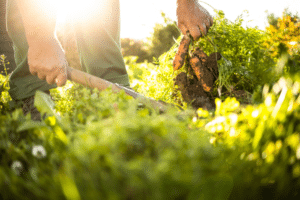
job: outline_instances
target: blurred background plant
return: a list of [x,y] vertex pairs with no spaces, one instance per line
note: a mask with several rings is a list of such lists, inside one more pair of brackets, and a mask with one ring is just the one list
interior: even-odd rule
[[145,61],[152,62],[156,60],[164,53],[168,51],[174,44],[177,39],[180,35],[180,32],[175,21],[170,20],[162,11],[161,15],[164,20],[164,24],[156,24],[150,37],[145,40],[137,40],[126,38],[121,39],[122,52],[124,57],[133,56],[138,56],[137,62],[139,63]]
[[7,68],[7,65],[11,64],[7,61],[6,60],[6,56],[4,55],[0,55],[0,66],[2,66],[4,71],[3,74],[4,74],[3,76],[1,72],[0,75],[0,93],[1,97],[0,104],[0,112],[2,113],[8,110],[9,109],[9,105],[8,102],[11,101],[11,98],[8,92],[9,88],[9,77]]
[[[9,101],[7,76],[0,75],[1,96],[0,105],[0,199],[223,199],[299,199],[300,180],[300,74],[296,70],[291,74],[290,63],[296,62],[297,53],[293,56],[286,45],[279,45],[277,58],[271,56],[269,51],[261,47],[268,38],[267,33],[250,28],[241,28],[242,18],[230,23],[220,10],[215,19],[215,24],[206,38],[192,44],[191,48],[201,47],[208,54],[216,50],[222,53],[224,59],[219,62],[221,73],[218,84],[222,89],[221,98],[216,99],[216,110],[192,110],[186,106],[184,111],[171,109],[164,113],[158,113],[149,106],[144,107],[123,92],[116,94],[109,89],[101,92],[85,88],[69,82],[66,86],[51,90],[52,100],[49,95],[37,91],[35,105],[46,117],[40,122],[31,121],[29,116],[24,117],[21,109],[11,110],[6,109]],[[141,63],[137,62],[138,57],[125,57],[131,84],[138,91],[148,96],[176,104],[181,95],[174,96],[175,87],[173,83],[174,74],[172,65],[181,37],[179,37],[173,46],[152,63],[146,61]],[[253,99],[257,99],[256,104],[245,105],[242,99],[233,98],[226,94],[230,89],[233,94],[236,90],[255,91]],[[261,88],[255,90],[260,84]]]
[[[26,198],[59,199],[96,199],[100,198],[163,199],[167,198],[174,199],[251,199],[255,198],[266,199],[299,198],[300,181],[300,135],[300,107],[300,74],[287,78],[281,78],[272,88],[266,85],[263,91],[263,104],[243,106],[234,98],[228,98],[223,102],[217,98],[215,111],[208,111],[200,109],[196,111],[191,110],[179,111],[174,108],[161,115],[150,108],[140,107],[138,102],[123,93],[115,94],[111,90],[103,91],[91,90],[78,85],[70,85],[63,89],[55,89],[50,92],[54,95],[55,102],[46,94],[40,92],[36,94],[36,105],[41,112],[48,114],[42,122],[32,122],[29,116],[24,117],[21,109],[0,114],[0,149],[1,153],[0,178],[5,181],[0,183],[1,199],[21,198],[26,191]],[[71,100],[66,98],[66,92],[71,96]]]

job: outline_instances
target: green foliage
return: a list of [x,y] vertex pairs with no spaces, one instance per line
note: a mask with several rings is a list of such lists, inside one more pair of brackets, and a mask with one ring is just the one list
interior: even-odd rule
[[263,85],[271,82],[275,82],[277,77],[274,75],[273,70],[275,63],[273,60],[262,47],[262,45],[266,38],[266,34],[256,28],[243,27],[243,15],[236,19],[235,22],[231,22],[225,18],[225,14],[220,10],[215,18],[213,26],[206,37],[198,41],[194,46],[202,48],[208,55],[213,52],[220,52],[224,58],[219,63],[219,67],[220,73],[218,83],[220,87],[225,86],[227,90],[236,89],[236,90],[241,89],[252,92],[257,85]]
[[[227,99],[223,104],[220,100],[216,100],[217,107],[215,119],[205,125],[205,129],[209,131],[212,135],[211,142],[217,146],[224,145],[239,152],[232,157],[228,156],[228,160],[239,169],[234,176],[238,177],[237,180],[247,185],[247,181],[252,183],[245,187],[257,192],[259,191],[258,187],[265,186],[276,191],[268,198],[275,199],[286,198],[286,193],[296,194],[297,189],[300,185],[300,117],[300,81],[299,74],[291,78],[281,78],[271,89],[266,85],[263,91],[263,97],[264,101],[261,105],[254,106],[240,107],[238,102],[234,99]],[[248,173],[251,168],[251,177]]]
[[[300,48],[299,43],[300,45],[300,19],[298,15],[294,15],[287,10],[286,9],[283,13],[282,17],[273,18],[275,17],[272,15],[268,16],[276,22],[270,22],[270,26],[265,29],[268,35],[267,39],[264,44],[264,48],[266,48],[278,63],[276,67],[276,74],[282,75],[285,74],[294,74],[300,70],[300,56],[299,52]],[[287,63],[286,66],[282,64]]]
[[[281,28],[278,26],[278,24],[280,17],[275,16],[275,14],[273,13],[266,13],[268,14],[267,17],[269,25],[271,25],[277,28],[277,29]],[[291,17],[293,22],[295,23],[299,22],[300,18],[298,14],[299,13],[293,14],[292,11],[291,13],[287,7],[285,10],[284,8],[283,17],[291,16],[289,17]]]
[[138,57],[136,61],[137,63],[146,62],[153,62],[153,59],[157,59],[161,55],[170,49],[174,44],[176,39],[180,36],[180,32],[177,27],[175,22],[166,17],[164,13],[161,14],[164,19],[164,24],[156,24],[152,33],[151,37],[147,38],[147,41],[137,40],[126,38],[121,39],[122,53],[124,57]]
[[[0,199],[214,199],[299,199],[300,177],[300,74],[287,75],[275,81],[266,74],[253,78],[254,74],[261,73],[274,66],[267,56],[258,49],[263,34],[254,29],[243,29],[240,22],[230,23],[220,13],[209,37],[216,46],[211,45],[206,38],[194,43],[190,48],[202,47],[208,54],[218,48],[224,57],[220,64],[221,72],[219,85],[242,87],[250,91],[257,85],[262,85],[267,79],[271,82],[256,91],[257,104],[244,106],[234,98],[228,98],[224,101],[216,99],[216,110],[210,111],[200,109],[180,111],[171,108],[163,114],[144,106],[124,93],[113,93],[110,89],[100,92],[67,82],[67,86],[50,91],[54,101],[46,94],[37,91],[35,98],[35,105],[44,116],[41,122],[32,122],[30,116],[24,116],[21,108],[9,112],[7,108],[9,99],[7,76],[0,76],[1,93],[0,102]],[[174,76],[172,64],[178,47],[179,38],[176,44],[167,52],[160,56],[155,65],[146,62],[137,64],[136,57],[126,57],[126,62],[132,86],[139,91],[151,97],[173,103],[177,103],[173,81]],[[288,67],[290,58],[279,61],[278,66]],[[244,84],[246,80],[255,82],[247,88]],[[240,60],[236,55],[242,56],[242,52],[248,54]],[[255,65],[261,72],[251,70]],[[236,77],[240,77],[241,81],[236,82]],[[252,46],[248,40],[254,40]],[[283,47],[282,56],[286,55]],[[241,45],[241,49],[236,46]]]
[[6,75],[7,77],[8,73],[8,69],[7,65],[11,64],[5,60],[6,58],[7,57],[3,54],[4,55],[0,55],[0,67],[2,64],[3,68],[4,71],[1,71],[0,75],[1,74]]
[[[291,55],[290,56],[288,47],[284,43],[280,43],[278,46],[279,57],[277,65],[275,69],[276,69],[277,74],[284,75],[290,74],[292,75],[300,71],[300,54],[295,54]],[[300,37],[300,34],[299,35]]]
[[[173,80],[175,77],[173,71],[173,59],[176,53],[179,44],[175,44],[169,51],[161,55],[159,59],[155,61],[155,65],[146,62],[137,64],[135,59],[131,58],[125,58],[126,63],[128,68],[128,72],[131,82],[132,87],[137,91],[149,97],[167,102],[167,103],[178,104],[177,98],[181,98],[174,95],[175,88]],[[179,39],[176,41],[179,42]]]
[[[274,60],[267,51],[262,47],[267,38],[267,34],[255,28],[243,28],[243,19],[241,15],[235,22],[231,22],[226,19],[223,12],[220,10],[214,20],[214,24],[206,37],[190,45],[190,51],[198,47],[202,49],[209,55],[213,52],[220,52],[223,58],[218,62],[219,66],[219,77],[217,81],[218,91],[214,91],[215,95],[228,96],[228,92],[231,93],[235,91],[242,90],[251,95],[257,87],[261,87],[265,84],[270,84],[276,82],[281,75],[275,72],[276,64]],[[134,80],[144,87],[136,87],[137,91],[153,98],[175,104],[179,104],[182,100],[181,96],[176,91],[173,80],[180,71],[173,73],[173,60],[177,51],[181,37],[179,37],[176,42],[170,50],[159,57],[154,63],[158,65],[153,70],[153,66],[145,67],[146,63],[144,65],[136,65],[133,60],[129,65],[129,72],[132,66],[136,69],[142,66],[139,70],[139,77]],[[182,71],[188,71],[184,66]],[[132,70],[132,74],[136,70]],[[283,62],[284,66],[287,63]],[[294,58],[290,60],[296,60]]]
[[5,73],[3,76],[0,72],[0,75],[0,108],[0,112],[3,112],[8,110],[9,108],[8,102],[11,100],[11,97],[10,97],[8,92],[9,88],[9,83],[8,79],[9,79],[7,72],[7,65],[10,63],[5,60],[6,57],[4,55],[0,55],[0,65],[2,65],[4,69]]
[[143,62],[147,60],[152,60],[152,58],[149,54],[147,50],[147,43],[146,43],[141,40],[136,40],[128,38],[122,38],[121,41],[122,53],[124,57],[135,56],[137,56],[138,57],[137,62]]
[[[59,88],[51,91],[55,101],[54,103],[47,94],[36,92],[36,106],[43,113],[48,113],[42,122],[32,122],[29,116],[24,117],[20,109],[0,115],[0,178],[5,181],[0,183],[1,199],[8,199],[133,199],[251,199],[269,197],[280,199],[284,196],[292,198],[300,188],[300,135],[300,99],[300,74],[292,78],[283,78],[270,89],[266,85],[263,91],[264,103],[254,106],[243,107],[234,99],[227,99],[223,102],[216,100],[217,108],[213,113],[200,109],[196,112],[187,110],[178,112],[172,109],[161,115],[150,108],[142,108],[137,101],[128,96],[123,92],[116,94],[109,90],[101,92],[69,84],[63,88]],[[63,108],[68,101],[68,109]],[[65,97],[66,91],[71,97]]]
[[[222,199],[229,195],[232,185],[232,178],[219,172],[227,169],[227,165],[214,165],[221,162],[219,157],[222,153],[219,148],[215,148],[208,143],[209,136],[204,132],[197,129],[186,129],[193,116],[170,110],[168,114],[158,115],[153,109],[139,108],[139,103],[124,94],[114,94],[110,90],[102,92],[88,90],[76,85],[72,89],[73,100],[68,112],[64,109],[60,110],[65,100],[58,90],[51,91],[57,100],[54,111],[53,104],[48,95],[40,92],[36,94],[36,106],[43,113],[47,113],[47,117],[41,122],[30,122],[30,116],[24,117],[21,110],[16,110],[11,114],[1,115],[1,144],[0,149],[2,153],[0,171],[1,180],[7,180],[0,185],[1,191],[5,189],[7,193],[1,194],[3,199],[14,198],[22,199],[22,195],[26,192],[26,198],[33,199],[37,198],[46,199],[128,199],[166,199],[187,198],[194,199],[202,195],[204,199],[216,189],[221,190],[216,199]],[[40,150],[39,154],[33,153],[37,145]],[[205,185],[206,189],[200,193],[201,189]]]
[[151,37],[149,38],[148,39],[150,43],[149,48],[149,53],[152,58],[157,58],[164,53],[170,49],[174,44],[176,39],[180,36],[180,32],[176,25],[176,22],[173,21],[167,18],[163,12],[162,14],[163,19],[164,17],[164,24],[156,24],[154,28],[154,30]]

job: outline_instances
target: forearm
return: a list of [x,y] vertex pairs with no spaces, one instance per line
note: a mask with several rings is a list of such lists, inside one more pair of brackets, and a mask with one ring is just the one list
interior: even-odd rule
[[50,0],[17,0],[18,5],[22,18],[27,40],[29,46],[38,44],[43,43],[47,43],[48,41],[52,41],[55,37],[55,32],[57,12],[57,6]]
[[177,4],[179,7],[179,5],[188,3],[193,2],[197,2],[197,0],[177,0]]
[[199,0],[177,0],[177,10],[180,9],[185,9],[187,7],[191,6],[195,6],[195,5],[199,7],[200,5],[198,1]]

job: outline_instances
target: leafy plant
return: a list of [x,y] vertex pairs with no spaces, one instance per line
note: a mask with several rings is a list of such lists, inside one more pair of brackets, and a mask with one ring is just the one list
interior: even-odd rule
[[[9,100],[7,76],[0,76],[1,91],[0,106],[0,199],[218,199],[299,199],[300,179],[300,73],[292,75],[287,73],[277,81],[260,76],[256,80],[250,77],[259,71],[250,71],[255,66],[263,70],[275,67],[266,55],[259,50],[259,45],[264,36],[255,29],[242,29],[239,22],[230,23],[220,14],[218,21],[212,29],[212,34],[198,42],[194,43],[190,48],[203,47],[205,51],[214,51],[217,47],[225,58],[220,64],[222,72],[220,85],[225,84],[243,87],[243,81],[248,80],[258,84],[258,80],[271,82],[255,92],[262,102],[254,105],[243,105],[234,98],[216,99],[216,109],[209,111],[201,109],[196,111],[188,109],[181,111],[171,108],[164,113],[159,113],[151,108],[143,106],[123,92],[115,94],[109,89],[105,91],[91,90],[70,82],[64,87],[51,90],[52,99],[46,93],[36,92],[35,105],[44,116],[41,122],[32,122],[30,116],[24,116],[21,108],[10,112],[6,108]],[[153,64],[147,63],[137,64],[135,57],[127,57],[126,61],[133,87],[139,91],[154,98],[176,103],[180,96],[174,96],[175,87],[172,80],[176,74],[173,70],[172,63],[178,47],[177,42],[169,51],[165,53]],[[243,36],[259,41],[253,47],[244,39],[241,50],[231,42],[239,44],[229,32],[235,30],[238,39]],[[289,59],[283,59],[288,49],[283,48],[277,66],[289,67]],[[245,57],[251,61],[240,60],[235,56],[248,51],[252,53]],[[240,81],[236,82],[235,78],[244,75]],[[222,67],[222,62],[228,62],[228,66]],[[224,49],[226,45],[236,50]],[[251,91],[251,85],[243,88]],[[239,65],[248,67],[237,69]]]
[[149,56],[149,52],[147,50],[147,43],[141,40],[136,40],[128,38],[121,38],[122,55],[125,57],[134,56],[138,57],[137,60],[138,63],[143,62],[147,60],[149,61],[153,59],[151,58],[153,57]]
[[[224,102],[216,100],[217,107],[215,119],[205,125],[205,129],[212,133],[211,141],[215,146],[225,145],[229,148],[233,148],[240,153],[227,157],[237,170],[234,176],[240,181],[239,188],[243,183],[245,188],[255,191],[252,195],[253,198],[258,195],[262,195],[266,192],[270,196],[267,198],[292,198],[296,194],[299,186],[300,168],[300,152],[299,133],[300,129],[299,106],[300,97],[299,78],[299,74],[291,78],[281,78],[271,89],[266,85],[263,92],[264,100],[262,104],[255,106],[240,107],[239,103],[234,99],[228,99]],[[235,193],[231,194],[238,199],[239,192]],[[270,194],[268,190],[275,191]],[[247,182],[252,183],[247,186]],[[252,175],[249,175],[249,169]]]
[[[221,52],[222,58],[219,62],[219,75],[217,83],[218,87],[218,91],[214,91],[215,95],[228,96],[232,93],[243,90],[248,95],[252,94],[257,87],[269,83],[273,83],[280,77],[276,75],[275,70],[276,62],[270,56],[267,51],[262,48],[263,43],[267,37],[266,33],[254,28],[242,28],[243,19],[241,15],[235,22],[228,21],[222,11],[218,11],[214,20],[214,24],[206,37],[201,39],[190,46],[190,50],[201,48],[205,53],[209,55],[213,52]],[[149,67],[143,67],[139,69],[144,72],[139,76],[138,81],[144,87],[140,88],[134,88],[148,96],[161,100],[175,104],[181,104],[183,101],[180,93],[176,92],[173,80],[180,71],[173,73],[173,60],[177,51],[181,37],[179,37],[173,47],[167,52],[162,55],[155,62],[157,68]],[[185,67],[181,69],[187,71]],[[143,66],[148,65],[146,62]],[[130,66],[135,64],[133,62]],[[136,65],[137,67],[143,65]],[[129,68],[129,74],[131,69]]]
[[152,35],[148,39],[149,45],[149,49],[148,49],[150,57],[153,58],[153,57],[157,59],[158,58],[164,53],[170,49],[174,44],[176,39],[180,36],[180,32],[175,22],[170,19],[166,17],[165,13],[161,13],[161,14],[164,19],[164,24],[156,24],[153,31]]
[[[96,199],[100,198],[111,199],[115,198],[120,199],[166,199],[235,199],[256,198],[265,196],[279,198],[287,196],[295,199],[299,188],[299,148],[299,110],[299,75],[291,78],[283,78],[270,89],[266,86],[263,93],[264,103],[258,105],[243,107],[234,99],[227,99],[223,102],[216,100],[217,107],[214,113],[200,109],[196,112],[171,110],[163,114],[158,114],[152,109],[140,107],[137,101],[125,95],[125,93],[116,94],[109,90],[101,92],[87,89],[77,85],[51,91],[56,100],[54,104],[48,95],[40,92],[36,94],[36,106],[43,113],[48,113],[42,122],[32,122],[29,116],[24,117],[20,109],[0,115],[0,149],[1,153],[0,178],[5,181],[0,184],[2,199],[17,198],[23,199],[26,191],[26,198],[59,199]],[[69,109],[63,108],[67,101],[62,94],[69,91],[73,99],[69,103]]]
[[274,79],[273,69],[275,64],[273,59],[266,53],[268,52],[261,47],[267,36],[266,33],[255,28],[243,27],[243,15],[239,16],[234,23],[225,18],[223,11],[218,11],[214,21],[214,25],[210,30],[206,38],[201,39],[193,46],[202,48],[208,55],[213,52],[220,52],[224,58],[220,61],[219,70],[220,73],[219,78],[219,87],[225,86],[226,90],[245,90],[251,93],[257,85],[264,85],[264,84],[276,81],[276,76]]
[[277,66],[276,71],[278,74],[282,74],[289,73],[293,74],[300,71],[300,56],[299,52],[300,46],[300,19],[297,15],[293,15],[287,10],[285,10],[281,18],[276,18],[272,15],[269,16],[270,26],[266,28],[267,38],[263,45],[275,59],[275,60],[280,62],[278,63],[288,62],[288,65],[284,66],[280,65]]
[[3,67],[5,71],[5,75],[0,74],[0,98],[1,96],[0,105],[0,112],[3,111],[3,112],[8,110],[9,108],[8,102],[11,101],[11,97],[10,97],[8,92],[9,88],[9,78],[7,72],[7,65],[10,63],[5,60],[5,55],[0,55],[0,64],[4,66]]

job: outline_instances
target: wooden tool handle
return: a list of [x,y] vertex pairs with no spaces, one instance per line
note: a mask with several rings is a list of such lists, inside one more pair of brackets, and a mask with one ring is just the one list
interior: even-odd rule
[[166,109],[165,105],[162,103],[155,100],[151,98],[144,97],[144,96],[134,91],[116,84],[112,83],[108,81],[95,76],[89,74],[82,71],[78,70],[69,67],[68,66],[67,71],[68,80],[81,84],[87,87],[93,88],[97,88],[100,91],[104,90],[110,87],[111,87],[113,92],[119,92],[122,90],[124,90],[126,94],[139,99],[144,103],[145,103],[149,102],[153,107],[158,109],[161,111],[165,111]]
[[100,91],[104,90],[110,87],[111,86],[113,91],[116,92],[118,92],[122,89],[118,87],[115,84],[100,78],[89,74],[79,70],[72,68],[68,67],[67,70],[68,81],[69,80],[78,83],[87,87],[94,88],[92,89],[96,88]]

